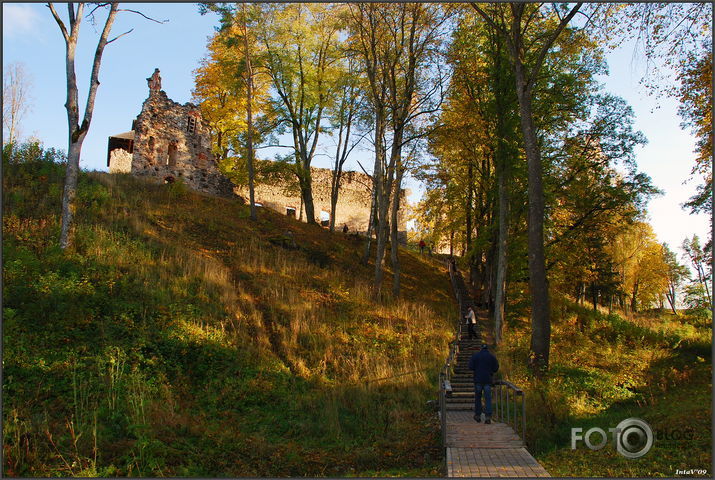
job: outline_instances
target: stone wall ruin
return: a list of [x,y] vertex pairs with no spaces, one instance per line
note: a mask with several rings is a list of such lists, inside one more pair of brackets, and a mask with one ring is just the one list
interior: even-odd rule
[[126,172],[127,158],[131,158],[131,167],[129,171],[133,175],[151,177],[163,182],[171,182],[180,179],[192,189],[211,194],[227,197],[234,197],[233,184],[218,169],[211,151],[211,141],[209,129],[203,124],[199,108],[191,103],[182,105],[171,100],[161,88],[161,80],[158,68],[148,80],[150,91],[149,96],[143,103],[141,112],[133,122],[132,131],[109,137],[108,164],[110,172]]
[[[160,70],[156,69],[148,80],[149,96],[143,103],[141,111],[133,122],[131,131],[109,137],[107,160],[110,173],[126,173],[155,179],[160,182],[170,182],[180,179],[192,189],[219,196],[248,198],[248,187],[235,185],[218,170],[211,148],[211,138],[209,129],[203,122],[199,107],[189,103],[182,105],[171,100],[161,88]],[[345,171],[342,176],[338,203],[335,212],[331,212],[330,198],[331,170],[313,167],[312,172],[312,182],[316,221],[327,227],[331,215],[335,215],[336,230],[341,231],[345,224],[351,232],[366,232],[370,216],[372,178],[362,173],[353,171]],[[305,221],[305,213],[299,193],[282,186],[258,184],[255,189],[255,200],[262,206]],[[407,213],[407,192],[402,190],[398,220],[401,237],[405,237],[405,224]]]
[[[328,227],[330,215],[335,215],[335,225],[336,231],[342,231],[343,225],[347,225],[350,232],[367,232],[370,214],[372,178],[364,173],[353,171],[347,171],[342,174],[339,194],[335,212],[331,212],[330,196],[332,173],[330,169],[311,167],[312,189],[316,222]],[[300,195],[282,186],[258,184],[255,187],[255,201],[263,207],[305,221],[305,212]],[[408,207],[406,199],[408,192],[401,190],[401,207],[398,213],[398,229],[402,232],[406,230],[405,225]],[[236,187],[236,193],[246,199],[248,198],[248,187]]]

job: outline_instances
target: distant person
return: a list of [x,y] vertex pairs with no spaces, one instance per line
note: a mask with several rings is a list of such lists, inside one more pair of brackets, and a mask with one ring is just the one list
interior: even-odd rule
[[433,242],[430,242],[428,246],[428,252],[429,256],[432,256],[433,254],[434,245]]
[[476,324],[476,316],[472,306],[469,305],[467,314],[465,317],[467,320],[469,339],[478,338],[475,330]]
[[420,240],[419,245],[421,255],[424,255],[424,247],[425,249],[426,244],[424,240]]
[[349,230],[348,226],[346,225],[348,224],[344,224],[343,228],[342,229],[343,234],[348,234]]
[[481,421],[482,407],[482,392],[484,392],[485,402],[484,410],[485,416],[485,424],[490,424],[492,411],[491,392],[491,386],[493,382],[493,374],[498,370],[499,366],[497,359],[488,349],[487,344],[481,344],[481,350],[473,354],[470,358],[468,364],[468,368],[473,371],[473,375],[475,398],[474,410],[475,412],[474,419],[477,423]]

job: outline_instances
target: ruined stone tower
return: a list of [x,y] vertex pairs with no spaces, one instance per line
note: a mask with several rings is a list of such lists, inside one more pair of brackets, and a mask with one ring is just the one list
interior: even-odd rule
[[158,68],[148,80],[149,96],[144,102],[140,113],[133,122],[131,131],[111,136],[108,142],[108,165],[110,173],[125,172],[140,176],[154,177],[160,181],[170,182],[180,179],[191,188],[203,192],[228,197],[233,196],[233,185],[218,169],[211,151],[211,141],[209,129],[204,126],[199,108],[191,103],[179,104],[171,100],[161,88],[161,79]]

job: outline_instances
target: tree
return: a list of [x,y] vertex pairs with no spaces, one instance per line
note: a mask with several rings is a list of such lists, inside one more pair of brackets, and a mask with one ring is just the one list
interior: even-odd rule
[[668,283],[666,297],[674,314],[677,315],[676,305],[677,301],[676,295],[683,281],[689,278],[689,272],[686,266],[679,263],[676,254],[671,250],[667,244],[662,244],[664,260],[667,269],[666,274]]
[[84,12],[84,3],[79,3],[75,9],[74,3],[67,4],[69,20],[69,30],[56,11],[52,3],[48,3],[48,7],[51,11],[57,23],[64,38],[66,46],[66,67],[67,99],[65,105],[69,130],[69,142],[67,158],[66,176],[62,202],[62,211],[60,241],[60,247],[65,250],[70,244],[69,232],[75,208],[75,199],[81,149],[91,122],[97,90],[99,86],[99,72],[102,56],[105,46],[118,38],[107,40],[118,9],[118,3],[112,3],[96,48],[90,80],[89,90],[82,123],[79,120],[78,89],[75,70],[75,53]]
[[[507,7],[501,4],[494,6],[500,12],[491,15],[473,2],[472,7],[504,38],[512,61],[524,146],[528,167],[528,242],[529,280],[532,303],[531,365],[538,371],[548,368],[550,344],[550,309],[544,249],[544,203],[542,161],[533,114],[533,94],[541,70],[551,47],[583,4],[579,3],[569,9],[567,5],[555,6],[551,15],[543,15],[540,4],[512,3]],[[539,28],[538,39],[528,40],[527,33]],[[509,8],[510,15],[509,22],[504,18],[505,8]]]
[[311,166],[320,135],[324,130],[324,113],[334,100],[335,79],[339,74],[339,16],[337,12],[342,6],[336,5],[295,3],[291,4],[271,4],[267,7],[257,30],[259,41],[265,49],[265,64],[272,79],[272,85],[279,98],[273,104],[281,125],[288,126],[292,134],[295,170],[308,223],[316,223],[312,192]]
[[[208,10],[221,14],[221,26],[209,43],[209,57],[203,60],[200,68],[196,70],[196,87],[193,95],[201,102],[202,112],[212,130],[215,150],[221,166],[239,183],[247,183],[249,191],[250,219],[256,220],[255,191],[256,173],[255,146],[267,132],[268,91],[270,82],[264,63],[264,55],[256,35],[251,31],[256,30],[263,11],[260,5],[248,5],[240,4],[200,4],[200,13],[205,14]],[[239,157],[228,157],[231,152]]]
[[380,20],[379,10],[380,6],[373,4],[351,4],[349,7],[350,17],[348,42],[350,50],[359,56],[368,86],[367,96],[371,111],[371,119],[373,134],[374,158],[372,195],[365,250],[362,263],[367,264],[370,253],[373,229],[377,223],[377,212],[378,200],[382,195],[383,182],[381,181],[386,155],[385,134],[387,126],[387,81],[385,69],[381,68],[383,52],[388,33],[386,29]]
[[[376,214],[376,248],[373,293],[376,298],[380,295],[384,274],[384,264],[388,233],[392,239],[391,249],[398,249],[395,221],[392,230],[388,232],[388,225],[399,209],[401,182],[406,168],[402,160],[403,147],[424,135],[418,125],[420,118],[436,111],[442,99],[435,100],[435,94],[441,90],[442,76],[439,70],[430,72],[437,75],[427,75],[439,54],[439,43],[447,17],[440,5],[415,4],[366,4],[350,5],[353,49],[359,54],[369,83],[368,98],[374,111],[375,136],[374,141],[376,153],[373,175],[374,206]],[[399,295],[399,263],[395,252],[393,256],[393,295]]]
[[230,155],[241,149],[236,144],[239,133],[246,128],[245,119],[240,113],[246,109],[246,98],[240,81],[238,59],[240,55],[227,45],[227,32],[218,32],[209,40],[207,57],[200,61],[200,66],[194,71],[195,77],[195,87],[193,91],[193,98],[200,106],[203,119],[211,131],[213,152],[219,166],[229,159]]
[[[110,40],[108,39],[115,17],[119,11],[129,11],[135,13],[140,13],[133,10],[120,10],[117,2],[106,4],[97,4],[87,16],[94,18],[95,13],[99,8],[109,6],[109,10],[95,50],[90,79],[87,99],[81,124],[80,118],[77,80],[75,68],[75,54],[81,25],[84,13],[84,3],[68,3],[68,27],[57,12],[52,2],[47,4],[65,40],[66,86],[67,95],[65,106],[67,113],[69,140],[68,147],[65,186],[63,191],[61,225],[59,244],[64,251],[70,244],[70,233],[75,207],[75,199],[80,157],[82,145],[90,127],[93,114],[96,96],[99,85],[99,74],[103,52],[106,46],[132,31],[125,32]],[[140,14],[144,17],[158,23],[163,23],[145,16]]]
[[658,303],[668,288],[668,275],[667,259],[664,253],[662,245],[658,242],[651,226],[647,223],[640,221],[636,221],[620,230],[611,243],[607,245],[607,250],[619,275],[619,280],[625,295],[630,298],[630,302],[626,304],[625,299],[621,299],[621,306],[629,308],[634,314],[642,308]]
[[[712,207],[714,191],[712,183],[712,23],[714,8],[711,2],[676,3],[672,2],[647,2],[638,4],[614,5],[600,9],[600,17],[593,22],[602,38],[614,45],[619,44],[625,39],[636,39],[636,54],[641,50],[647,61],[646,70],[641,81],[649,92],[658,96],[667,95],[678,97],[681,103],[679,110],[683,127],[690,127],[697,137],[693,175],[701,175],[704,181],[697,188],[697,192],[685,205],[694,213],[702,212],[710,213],[711,231],[713,224]],[[706,247],[712,257],[714,244],[710,238]]]
[[353,57],[349,56],[344,59],[347,64],[339,80],[338,88],[340,101],[334,106],[330,120],[331,124],[331,133],[337,131],[338,136],[331,177],[331,190],[330,194],[331,212],[329,228],[332,233],[335,229],[335,223],[336,211],[344,165],[352,151],[356,148],[365,135],[360,135],[355,139],[354,130],[359,122],[359,116],[362,104],[359,73],[357,69],[357,63]]
[[4,67],[3,84],[3,126],[7,134],[5,143],[15,143],[20,132],[19,126],[24,116],[30,109],[30,90],[32,87],[32,82],[31,78],[27,72],[23,63],[19,62],[14,62]]
[[712,306],[712,299],[709,287],[709,283],[712,275],[712,271],[707,271],[706,268],[711,268],[711,263],[708,261],[707,256],[700,244],[700,240],[696,234],[690,239],[686,238],[683,242],[682,247],[685,252],[685,256],[690,262],[696,273],[698,282],[704,290],[708,304]]
[[[681,104],[678,112],[683,120],[681,127],[689,127],[697,139],[695,152],[696,156],[692,174],[701,176],[705,182],[697,186],[697,193],[684,205],[690,208],[692,213],[712,213],[712,197],[713,193],[712,174],[713,142],[712,119],[712,50],[710,41],[710,47],[704,50],[701,56],[691,52],[686,58],[687,65],[680,77],[681,83],[679,93]],[[712,245],[712,237],[708,240]],[[711,231],[712,229],[712,214],[711,217]]]

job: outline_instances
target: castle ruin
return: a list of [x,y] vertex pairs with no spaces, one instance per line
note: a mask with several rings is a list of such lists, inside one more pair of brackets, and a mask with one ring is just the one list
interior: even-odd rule
[[[335,221],[336,231],[341,229],[346,224],[351,232],[367,232],[370,215],[372,178],[364,173],[353,171],[344,171],[341,177],[339,194],[335,212],[331,212],[331,204],[330,200],[332,173],[330,169],[311,167],[312,188],[314,208],[317,222],[324,226],[328,226],[332,215],[335,215]],[[255,202],[265,208],[269,208],[280,213],[305,221],[305,212],[302,200],[299,194],[279,185],[256,184],[255,189]],[[404,232],[408,205],[406,200],[409,192],[403,189],[400,197],[401,207],[398,213],[398,229]],[[235,189],[236,193],[244,198],[248,198],[248,188],[243,186]]]
[[[179,179],[194,190],[219,196],[248,198],[248,187],[236,186],[219,171],[211,149],[211,136],[208,127],[203,124],[199,107],[189,103],[182,105],[170,100],[161,87],[160,69],[156,69],[148,80],[149,96],[144,102],[140,113],[133,122],[131,131],[109,136],[107,162],[110,173],[129,173],[133,175],[153,178],[158,181],[170,183]],[[340,192],[335,212],[331,212],[330,196],[332,170],[312,167],[311,172],[313,183],[313,198],[317,222],[328,227],[331,215],[335,215],[336,229],[341,230],[345,224],[351,232],[366,232],[370,216],[372,178],[356,171],[345,171],[341,179]],[[263,207],[306,221],[301,196],[285,186],[257,184],[255,188],[255,202]],[[398,218],[398,228],[404,238],[407,203],[407,192],[402,189],[400,197],[401,206]]]
[[211,141],[209,129],[203,124],[199,108],[191,103],[182,105],[170,100],[161,87],[161,78],[158,68],[151,77],[147,79],[149,86],[149,96],[144,102],[140,113],[133,122],[131,131],[111,136],[108,140],[108,156],[107,160],[110,173],[124,172],[139,176],[149,176],[168,183],[180,179],[192,189],[211,194],[232,198],[234,186],[218,169],[211,151]]

